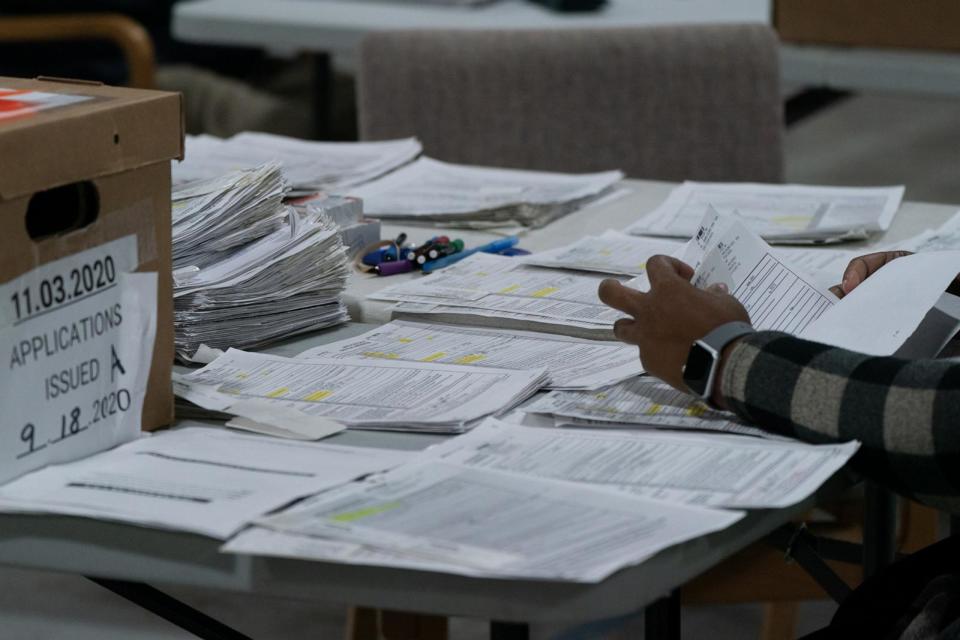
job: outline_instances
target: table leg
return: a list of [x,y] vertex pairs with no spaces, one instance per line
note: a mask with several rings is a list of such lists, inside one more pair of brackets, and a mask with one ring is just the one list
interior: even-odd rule
[[894,560],[896,551],[896,498],[892,492],[871,482],[865,482],[865,501],[863,543],[863,566],[865,579],[875,575]]
[[647,606],[645,612],[645,640],[679,640],[681,636],[681,610],[680,589],[675,589],[668,595]]
[[334,89],[335,79],[330,56],[326,53],[319,52],[312,54],[313,75],[312,102],[314,121],[314,138],[321,140],[330,139],[332,131]]
[[146,584],[127,581],[91,577],[87,576],[89,580],[118,595],[204,640],[250,640],[249,637],[227,626],[201,612]]
[[492,621],[490,624],[490,640],[529,640],[530,634],[529,625],[522,623],[515,623]]

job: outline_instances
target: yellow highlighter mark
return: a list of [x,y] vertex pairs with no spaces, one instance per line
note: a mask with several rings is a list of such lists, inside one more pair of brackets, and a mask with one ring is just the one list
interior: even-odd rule
[[443,352],[437,352],[420,359],[421,362],[432,362],[441,359],[447,354]]
[[556,287],[545,287],[535,292],[532,295],[532,297],[540,298],[548,296],[560,290]]
[[402,338],[398,338],[398,341],[405,344],[412,343],[414,339],[405,337],[400,337]]
[[598,251],[599,254],[603,256],[610,256],[614,253],[609,249],[602,249]]
[[249,378],[249,373],[239,372],[236,377],[239,379],[243,380]]
[[399,355],[396,353],[378,352],[363,352],[364,357],[387,359],[398,359]]
[[595,394],[595,398],[599,399],[600,400],[606,399],[609,395],[605,392],[599,392]]
[[705,414],[708,408],[701,404],[694,404],[689,406],[686,411],[689,416],[693,417],[698,418]]
[[352,522],[392,510],[401,506],[400,502],[396,501],[379,505],[364,508],[353,511],[347,512],[333,516],[330,519],[336,522],[340,522],[345,523]]
[[277,398],[286,395],[290,391],[288,387],[280,387],[266,394],[266,397],[273,398]]
[[655,415],[659,413],[662,409],[662,405],[657,403],[653,403],[648,409],[645,413],[648,415]]
[[457,364],[471,364],[483,360],[486,356],[483,354],[469,354],[459,358],[454,362]]
[[795,229],[800,230],[804,229],[810,224],[811,216],[807,215],[784,215],[780,216],[774,216],[772,219],[773,222]]
[[304,397],[304,400],[314,402],[320,401],[325,399],[334,393],[330,390],[320,390],[312,393]]
[[514,292],[520,289],[520,284],[514,284],[500,290],[499,293],[504,294],[509,294]]

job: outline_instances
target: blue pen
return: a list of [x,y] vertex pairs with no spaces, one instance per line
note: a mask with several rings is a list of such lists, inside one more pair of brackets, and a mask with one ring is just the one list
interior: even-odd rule
[[457,253],[430,261],[426,263],[422,266],[422,272],[428,273],[455,263],[475,253],[480,252],[496,253],[505,249],[515,246],[519,241],[518,236],[509,236],[472,249],[461,251]]

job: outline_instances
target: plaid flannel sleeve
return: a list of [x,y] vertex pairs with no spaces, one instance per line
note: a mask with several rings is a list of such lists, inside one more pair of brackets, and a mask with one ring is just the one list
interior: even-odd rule
[[764,331],[747,336],[731,350],[723,368],[720,391],[733,412],[767,430],[811,442],[860,440],[862,446],[853,463],[859,471],[891,488],[938,507],[960,513],[960,362],[945,360],[907,360],[890,357],[874,357],[796,338],[784,333]]

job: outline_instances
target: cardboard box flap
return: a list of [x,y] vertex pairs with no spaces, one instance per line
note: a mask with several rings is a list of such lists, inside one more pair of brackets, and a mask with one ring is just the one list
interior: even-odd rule
[[181,94],[139,90],[61,81],[29,80],[0,77],[0,155],[4,167],[0,174],[0,200],[9,200],[54,187],[103,176],[183,156],[183,115]]

